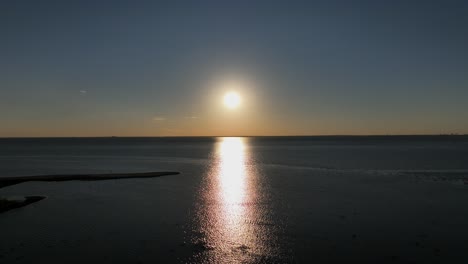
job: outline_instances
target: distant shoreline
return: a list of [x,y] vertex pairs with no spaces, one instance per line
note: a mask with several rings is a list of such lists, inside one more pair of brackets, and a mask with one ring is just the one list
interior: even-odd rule
[[75,180],[84,181],[89,181],[110,180],[115,179],[138,178],[148,178],[164,176],[169,175],[175,175],[180,174],[180,172],[168,171],[161,172],[156,172],[134,173],[121,173],[99,174],[81,174],[59,175],[48,175],[28,176],[6,177],[0,177],[0,188],[25,182],[32,181],[57,182],[62,181],[71,181]]
[[468,139],[468,134],[458,134],[454,133],[452,134],[383,134],[367,135],[363,134],[349,135],[344,134],[342,135],[337,134],[333,135],[249,135],[227,136],[70,136],[32,137],[0,137],[0,140],[17,139],[170,139],[172,138],[177,139],[204,138],[220,138],[227,137],[260,138],[318,138],[316,139],[325,138],[332,138],[336,139],[345,138],[464,138]]

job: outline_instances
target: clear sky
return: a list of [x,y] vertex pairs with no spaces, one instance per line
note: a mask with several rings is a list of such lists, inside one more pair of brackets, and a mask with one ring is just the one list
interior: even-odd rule
[[[0,2],[0,137],[27,136],[170,136],[213,135],[318,135],[341,134],[419,134],[468,133],[468,1],[348,1],[225,1],[221,0],[211,1],[12,1]],[[237,109],[226,108],[223,104],[223,94],[234,89],[242,99]]]

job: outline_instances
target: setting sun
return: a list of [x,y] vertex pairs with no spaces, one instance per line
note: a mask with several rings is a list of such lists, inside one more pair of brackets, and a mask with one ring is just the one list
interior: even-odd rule
[[236,108],[239,106],[241,99],[240,101],[240,97],[237,93],[233,92],[228,92],[230,93],[225,94],[224,99],[224,105],[229,108],[232,109]]

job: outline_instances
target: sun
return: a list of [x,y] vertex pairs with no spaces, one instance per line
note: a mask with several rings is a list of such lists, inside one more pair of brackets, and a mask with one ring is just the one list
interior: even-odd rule
[[223,101],[225,106],[230,109],[234,109],[238,107],[240,104],[241,99],[239,95],[235,92],[229,92],[224,95],[224,101]]

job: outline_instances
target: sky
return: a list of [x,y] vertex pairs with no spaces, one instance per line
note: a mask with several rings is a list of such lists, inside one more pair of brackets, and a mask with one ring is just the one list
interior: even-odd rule
[[[200,136],[428,134],[468,133],[468,1],[358,1],[274,1],[201,1],[48,1],[5,0],[0,2],[0,137],[131,136]],[[223,106],[223,94],[235,90],[241,98],[241,105],[234,110]]]

